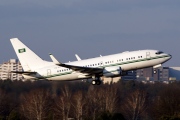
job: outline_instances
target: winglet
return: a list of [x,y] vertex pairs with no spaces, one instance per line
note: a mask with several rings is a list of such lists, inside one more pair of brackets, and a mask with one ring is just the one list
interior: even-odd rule
[[75,55],[78,61],[82,60],[81,59],[76,53]]
[[50,57],[52,60],[54,64],[59,65],[63,63],[59,62],[50,52],[49,56],[50,54]]

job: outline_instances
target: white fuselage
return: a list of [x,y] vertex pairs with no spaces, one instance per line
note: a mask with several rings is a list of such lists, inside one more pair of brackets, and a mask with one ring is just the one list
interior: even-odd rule
[[[102,68],[118,66],[120,67],[122,71],[128,71],[138,69],[155,66],[163,63],[167,61],[171,58],[171,55],[163,53],[157,54],[157,50],[140,50],[138,51],[125,52],[117,54],[116,54],[100,57],[83,60],[81,60],[73,62],[65,63],[66,64],[77,66],[87,67],[94,68]],[[27,79],[37,78],[39,79],[56,80],[74,80],[90,78],[93,77],[85,74],[85,73],[78,72],[67,68],[62,67],[55,65],[53,62],[51,63],[45,67],[39,69],[33,70],[39,74],[37,74],[33,76],[29,76],[25,75],[23,76]]]

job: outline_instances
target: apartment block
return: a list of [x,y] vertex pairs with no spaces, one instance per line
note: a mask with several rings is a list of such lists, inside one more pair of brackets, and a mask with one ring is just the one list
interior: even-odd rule
[[11,71],[22,71],[22,67],[19,61],[15,59],[11,59],[7,62],[3,62],[5,63],[0,64],[0,79],[3,80],[11,79],[12,80],[22,80],[23,78],[24,77],[20,74],[15,73],[11,73]]

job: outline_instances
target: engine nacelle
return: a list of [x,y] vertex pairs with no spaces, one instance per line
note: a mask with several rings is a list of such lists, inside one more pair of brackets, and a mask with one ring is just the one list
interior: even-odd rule
[[108,67],[104,68],[103,73],[104,76],[107,77],[114,77],[121,76],[122,72],[121,67],[115,66],[111,67]]

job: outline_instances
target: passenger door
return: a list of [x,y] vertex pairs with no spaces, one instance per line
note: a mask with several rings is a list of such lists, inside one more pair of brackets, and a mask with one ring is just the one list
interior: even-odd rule
[[151,52],[146,52],[146,58],[151,58],[150,53]]
[[47,76],[50,76],[51,74],[51,70],[49,69],[47,69]]

